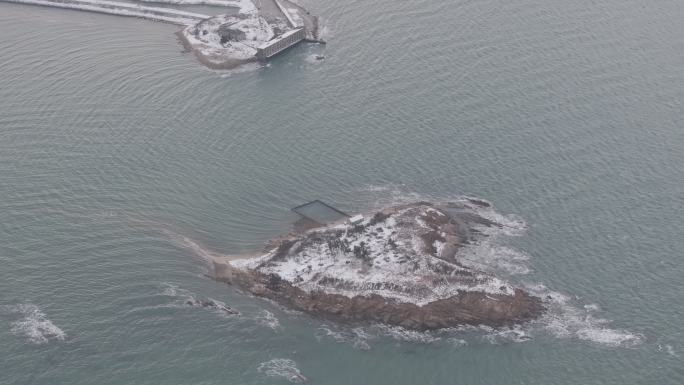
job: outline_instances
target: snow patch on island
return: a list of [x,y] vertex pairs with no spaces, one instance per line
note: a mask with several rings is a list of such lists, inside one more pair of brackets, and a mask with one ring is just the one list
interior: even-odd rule
[[153,3],[159,3],[179,5],[204,5],[224,7],[228,7],[237,8],[242,13],[246,13],[255,11],[256,7],[251,0],[140,0],[138,1]]
[[[320,290],[349,297],[374,294],[421,306],[434,301],[458,295],[460,291],[470,291],[504,295],[514,295],[514,286],[493,275],[467,268],[440,258],[446,244],[444,234],[434,233],[434,229],[425,221],[445,215],[438,210],[421,206],[411,206],[390,214],[387,218],[380,220],[376,217],[366,217],[361,224],[339,224],[321,231],[319,238],[315,233],[293,244],[288,255],[278,256],[279,249],[275,249],[259,258],[229,261],[232,266],[241,269],[253,269],[265,274],[274,274],[307,292]],[[433,234],[433,239],[427,241],[417,234]]]
[[[209,60],[214,59],[219,61],[227,57],[238,60],[246,60],[254,58],[260,45],[272,39],[275,35],[272,26],[263,18],[256,13],[250,14],[242,13],[238,15],[221,15],[203,21],[182,31],[183,35],[194,49],[198,50],[201,54]],[[230,33],[236,38],[225,38]],[[231,32],[221,32],[219,29],[230,30]]]
[[[552,290],[540,283],[523,283],[517,285],[531,294],[541,298],[546,309],[541,318],[513,328],[494,328],[471,326],[445,329],[443,334],[411,331],[397,327],[386,328],[379,335],[390,336],[397,340],[418,342],[440,340],[466,341],[471,345],[477,340],[494,344],[527,341],[541,335],[578,339],[609,347],[632,347],[643,343],[645,337],[641,334],[611,326],[612,320],[600,317],[601,307],[594,303],[583,304],[564,294]],[[342,264],[354,267],[351,277],[358,273],[361,278],[354,282],[355,286],[339,288],[336,292],[350,296],[360,293],[384,293],[389,288],[373,286],[386,274],[393,278],[396,273],[408,272],[406,262],[393,266],[382,258],[372,258],[379,263],[371,268],[349,258],[339,251],[332,252],[325,242],[317,246],[303,245],[293,246],[295,259],[285,258],[273,264],[266,263],[274,256],[276,249],[254,259],[241,259],[228,262],[238,269],[262,269],[278,273],[284,278],[294,279],[301,288],[313,290],[323,287],[328,291],[325,275],[337,276]],[[500,244],[498,235],[522,235],[527,227],[526,223],[515,216],[497,214],[488,202],[478,199],[473,203],[470,198],[462,198],[469,210],[500,225],[496,226],[479,226],[479,230],[488,235],[477,242],[472,242],[458,252],[457,257],[464,266],[473,267],[484,271],[483,277],[489,280],[494,272],[506,272],[512,277],[528,273],[529,255]],[[357,330],[367,334],[363,337],[357,337],[354,332],[325,326],[316,332],[316,338],[331,338],[339,342],[348,342],[361,350],[369,346],[369,340],[376,337],[363,327]],[[387,219],[376,232],[377,236],[369,249],[385,253],[385,247],[380,240],[397,231],[397,217]],[[175,235],[178,243],[194,251],[203,258],[225,260],[224,256],[208,251],[186,238]],[[439,290],[429,291],[427,296],[418,296],[411,291],[394,293],[394,298],[424,303],[429,296],[439,296]],[[359,243],[348,224],[338,224],[332,227],[344,232],[351,245]],[[413,201],[426,198],[413,194],[408,197],[392,196],[392,202]],[[263,313],[258,319],[263,325],[276,329],[280,323],[270,323],[268,313]],[[371,192],[387,195],[386,188],[372,187]],[[372,216],[367,216],[362,224],[369,227]],[[443,251],[438,242],[433,244],[438,254]],[[419,217],[420,227],[429,225]],[[409,242],[421,242],[419,238],[411,237]],[[429,261],[441,261],[435,256],[429,256]],[[418,281],[404,278],[404,282],[414,283]],[[472,332],[477,333],[475,338],[466,337]],[[420,246],[412,251],[424,253]],[[510,288],[512,284],[506,283],[505,289]]]
[[319,341],[326,337],[330,338],[339,343],[345,343],[350,345],[354,348],[360,350],[370,350],[371,348],[369,341],[375,337],[367,332],[363,327],[357,327],[350,330],[334,328],[336,327],[326,325],[319,328],[315,334],[315,338]]

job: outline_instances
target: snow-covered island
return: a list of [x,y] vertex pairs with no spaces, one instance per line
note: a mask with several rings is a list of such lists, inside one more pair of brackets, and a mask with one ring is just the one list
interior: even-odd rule
[[524,322],[538,317],[544,310],[540,299],[489,273],[467,266],[459,261],[459,251],[487,236],[483,229],[502,226],[493,220],[479,215],[477,208],[489,204],[474,199],[455,202],[435,203],[419,202],[394,206],[364,215],[364,219],[357,222],[347,220],[289,235],[270,242],[262,254],[249,257],[228,257],[214,261],[214,277],[258,296],[267,298],[297,310],[332,320],[358,322],[377,322],[419,330],[446,328],[464,324],[498,326]]
[[[320,42],[319,18],[291,0],[139,0],[135,2],[104,0],[0,0],[0,2],[18,3],[76,10],[139,18],[178,25],[183,28],[176,33],[186,50],[193,52],[200,62],[211,69],[231,69],[243,64],[268,58],[302,41]],[[213,7],[219,11],[218,16],[185,11],[179,8],[199,5]],[[152,5],[142,5],[138,2],[146,3],[172,5],[180,9]]]
[[[177,33],[183,45],[195,54],[199,61],[212,69],[231,69],[242,64],[264,59],[260,54],[269,50],[275,53],[300,41],[322,42],[319,37],[319,24],[318,17],[312,15],[305,9],[289,0],[176,0],[185,4],[189,1],[196,1],[203,4],[220,5],[234,8],[233,12],[208,18],[187,27]],[[287,43],[273,49],[277,42]],[[284,42],[289,37],[290,42]]]

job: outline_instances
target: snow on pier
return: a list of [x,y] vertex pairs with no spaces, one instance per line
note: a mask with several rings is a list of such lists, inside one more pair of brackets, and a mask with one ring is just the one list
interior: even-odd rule
[[278,8],[286,18],[291,28],[296,28],[300,27],[299,23],[295,21],[286,8],[284,8],[282,4],[277,0],[274,0],[274,1]]
[[256,7],[252,1],[253,0],[137,0],[139,1],[149,3],[158,3],[178,5],[182,6],[191,5],[203,5],[221,7],[238,8],[241,13],[247,13],[255,11]]
[[[2,2],[36,5],[78,10],[123,16],[135,17],[185,26],[193,25],[212,16],[189,12],[166,8],[144,6],[136,4],[103,0],[0,0]],[[238,2],[229,2],[232,3],[240,3]]]

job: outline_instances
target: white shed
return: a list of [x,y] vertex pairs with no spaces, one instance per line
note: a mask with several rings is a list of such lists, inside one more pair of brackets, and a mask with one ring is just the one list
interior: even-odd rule
[[363,215],[359,214],[350,218],[349,219],[350,224],[355,225],[360,224],[363,220],[364,219]]

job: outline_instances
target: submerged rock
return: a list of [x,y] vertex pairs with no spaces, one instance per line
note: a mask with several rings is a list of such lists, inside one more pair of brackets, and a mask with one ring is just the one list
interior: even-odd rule
[[458,259],[458,250],[486,236],[481,229],[501,225],[478,214],[477,208],[485,206],[483,201],[466,201],[441,204],[420,202],[392,207],[369,214],[359,223],[337,223],[295,234],[270,242],[265,254],[250,258],[216,261],[214,265],[215,278],[240,287],[255,295],[271,299],[289,307],[318,316],[339,321],[365,321],[378,322],[419,330],[446,328],[464,324],[499,326],[527,321],[538,317],[543,311],[541,300],[491,274],[465,266]]
[[224,304],[219,301],[211,300],[213,299],[203,300],[197,300],[193,298],[186,301],[186,305],[196,307],[200,307],[214,309],[222,312],[229,315],[240,315],[240,312],[231,308],[231,307]]

